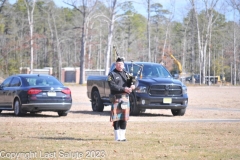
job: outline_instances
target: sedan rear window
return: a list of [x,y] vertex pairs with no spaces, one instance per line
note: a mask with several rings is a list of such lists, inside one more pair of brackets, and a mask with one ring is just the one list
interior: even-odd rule
[[25,77],[26,81],[28,82],[29,86],[50,86],[57,85],[61,85],[63,84],[56,79],[57,78],[51,77],[44,77],[38,76],[40,77]]

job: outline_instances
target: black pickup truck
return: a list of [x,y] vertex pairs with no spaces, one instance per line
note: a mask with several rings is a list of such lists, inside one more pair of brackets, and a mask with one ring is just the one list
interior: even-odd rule
[[[184,116],[188,102],[187,87],[180,81],[174,78],[169,72],[163,65],[157,63],[145,62],[125,62],[125,70],[131,73],[136,79],[136,88],[130,95],[130,115],[139,115],[140,112],[145,112],[146,109],[171,109],[172,114],[175,116]],[[110,91],[107,79],[107,76],[88,76],[87,81],[87,95],[90,100],[92,104],[92,110],[95,111],[102,112],[105,106],[111,105],[109,98]],[[110,71],[111,71],[115,68],[115,64],[112,64]],[[142,72],[141,76],[139,76],[139,72]]]

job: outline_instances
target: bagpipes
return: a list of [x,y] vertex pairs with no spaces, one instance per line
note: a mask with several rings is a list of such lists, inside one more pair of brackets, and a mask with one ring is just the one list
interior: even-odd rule
[[[137,79],[141,78],[140,79],[142,78],[143,65],[139,65],[135,63],[132,61],[131,62],[131,67],[129,75],[130,81],[130,83],[131,85],[135,85],[137,88]],[[117,58],[122,58],[124,61],[125,59],[124,57],[120,57],[115,46],[113,46],[114,51],[117,56]],[[135,65],[139,67],[139,70],[138,70],[136,75],[134,77],[134,68],[133,66]],[[139,78],[138,77],[139,75]]]

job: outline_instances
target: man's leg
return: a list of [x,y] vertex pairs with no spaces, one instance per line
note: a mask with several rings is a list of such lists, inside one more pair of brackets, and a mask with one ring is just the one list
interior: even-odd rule
[[125,138],[126,130],[127,121],[121,120],[119,122],[120,131],[119,132],[119,140],[122,141],[126,141],[126,136]]
[[115,141],[119,141],[120,140],[119,137],[120,139],[119,134],[120,129],[119,131],[120,126],[119,125],[119,121],[114,121],[113,124],[114,129],[114,133]]

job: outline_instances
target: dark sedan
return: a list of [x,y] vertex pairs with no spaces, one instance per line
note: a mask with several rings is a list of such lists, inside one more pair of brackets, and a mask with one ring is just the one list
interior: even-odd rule
[[0,87],[0,114],[4,110],[14,110],[14,114],[17,116],[21,116],[28,112],[33,113],[45,111],[53,111],[57,112],[59,116],[66,116],[68,113],[72,105],[72,101],[71,90],[63,85],[59,80],[54,77],[49,75],[29,74],[19,74],[17,75],[13,75],[4,80]]

